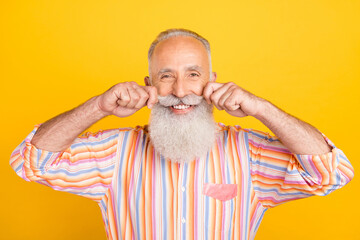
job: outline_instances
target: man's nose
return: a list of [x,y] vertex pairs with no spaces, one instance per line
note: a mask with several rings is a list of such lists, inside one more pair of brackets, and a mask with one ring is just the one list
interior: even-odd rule
[[174,95],[179,98],[181,98],[189,94],[189,91],[186,85],[182,79],[178,79],[174,82],[173,87],[173,95]]

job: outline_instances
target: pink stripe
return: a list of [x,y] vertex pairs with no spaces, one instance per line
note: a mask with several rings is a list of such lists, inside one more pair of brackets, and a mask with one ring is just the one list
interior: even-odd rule
[[[134,186],[134,171],[131,171],[131,176],[129,186],[128,202],[131,202],[131,198],[133,194],[134,189],[133,184]],[[136,158],[138,150],[138,146],[140,135],[139,133],[137,138],[134,150],[134,158],[132,159],[138,159]],[[131,169],[134,169],[135,164],[135,160],[133,160],[132,163]],[[133,226],[132,230],[132,234],[133,238],[135,234],[134,230],[135,230]],[[135,223],[134,226],[138,227]]]
[[254,175],[258,175],[273,179],[284,180],[285,177],[281,175],[274,175],[266,174],[260,171],[256,170],[255,171],[251,171],[251,174]]
[[251,171],[252,175],[257,175],[265,177],[270,179],[281,180],[285,182],[283,183],[290,184],[298,184],[302,185],[306,184],[307,186],[308,181],[304,181],[306,180],[304,178],[303,181],[300,181],[284,180],[285,178],[284,176],[278,175],[279,176],[274,175],[266,174],[262,172],[258,171]]
[[[131,176],[129,186],[129,192],[128,197],[129,203],[133,192],[134,175],[134,171],[131,171]],[[136,142],[134,150],[134,157],[133,159],[136,159],[137,154],[138,150],[139,134],[136,140]],[[136,160],[133,160],[132,163],[131,169],[134,169],[135,161]]]
[[[224,146],[224,142],[227,140],[222,139],[222,144],[220,144],[219,149],[221,149],[220,157],[221,169],[222,179],[222,183],[224,184],[226,183],[225,170],[225,165],[224,152],[223,148]],[[222,206],[222,230],[224,231],[221,231],[221,239],[224,239],[225,227],[225,219],[226,209],[224,205],[225,204],[223,201]]]
[[198,178],[198,169],[199,159],[196,159],[195,165],[194,182],[194,236],[194,240],[197,240],[197,235],[198,235],[197,231],[198,227],[198,208],[197,204],[198,198],[197,199],[198,189],[198,183],[199,185]]
[[217,145],[218,143],[219,155],[220,159],[217,161],[220,161],[221,172],[222,182],[223,184],[226,183],[224,166],[224,158],[223,151],[224,153],[223,146],[223,145],[220,138],[218,138]]
[[[247,151],[244,145],[240,151],[241,144],[240,146],[239,138],[240,132],[235,132],[235,139],[237,148],[237,152],[240,153],[239,156],[239,158],[240,164],[238,165],[239,169],[239,174],[241,174],[241,183],[237,183],[240,184],[241,184],[241,190],[240,197],[242,198],[240,201],[240,216],[239,220],[240,228],[237,232],[240,232],[239,237],[242,238],[242,236],[241,235],[248,229],[243,229],[245,224],[243,222],[244,206],[244,202],[246,202],[246,195],[250,193],[248,193],[244,192],[246,184],[245,183],[244,178],[244,174],[240,173],[242,172],[241,166],[242,160],[242,152],[246,153]],[[242,133],[240,138],[244,140],[244,136]]]
[[255,140],[249,139],[249,143],[250,143],[256,147],[261,147],[259,148],[271,150],[276,152],[280,152],[289,154],[293,154],[290,151],[285,148],[283,148],[271,146],[264,145],[254,141]]
[[65,187],[57,186],[53,186],[52,185],[53,189],[58,190],[77,190],[90,189],[98,187],[110,188],[108,187],[112,185],[111,184],[107,184],[97,183],[97,184],[85,186],[83,187]]
[[153,239],[157,239],[156,236],[156,225],[155,227],[156,220],[155,216],[156,212],[155,201],[156,191],[155,172],[155,162],[156,160],[155,151],[153,151],[152,162],[152,178],[151,182],[152,192],[152,227]]
[[[317,184],[312,182],[305,180],[307,179],[303,179],[303,181],[296,181],[286,180],[285,179],[284,184],[288,184],[291,185],[289,184],[293,185],[296,184],[303,185],[307,185],[314,186],[312,185]],[[299,190],[297,189],[296,189],[297,191]]]
[[305,194],[302,196],[300,196],[291,198],[287,198],[281,199],[279,200],[273,197],[260,197],[259,195],[258,199],[259,197],[259,200],[263,201],[265,200],[270,201],[268,200],[273,201],[271,202],[278,204],[276,203],[281,203],[286,201],[286,202],[288,201],[295,200],[305,197],[303,196],[308,196]]
[[91,159],[87,159],[77,160],[76,162],[72,162],[68,159],[64,159],[60,160],[58,164],[65,163],[73,165],[71,166],[76,166],[82,164],[90,163],[94,162],[98,163],[100,162],[104,162],[112,158],[116,155],[116,152],[114,152],[114,153],[103,158]]
[[[253,225],[255,220],[257,220],[257,216],[260,206],[262,206],[260,201],[259,201],[256,206],[253,217],[252,218],[250,222],[250,229],[252,229]],[[260,211],[259,213],[261,213]]]
[[222,203],[222,228],[221,235],[221,239],[224,239],[225,227],[225,219],[226,209],[224,205],[225,204],[227,203],[223,202]]

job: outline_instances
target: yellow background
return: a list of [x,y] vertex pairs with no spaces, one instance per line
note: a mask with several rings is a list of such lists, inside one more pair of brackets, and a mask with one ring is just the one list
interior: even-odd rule
[[[143,84],[143,78],[147,73],[147,49],[151,42],[160,31],[174,27],[190,28],[206,37],[211,43],[214,69],[220,82],[232,81],[259,96],[264,97],[288,112],[314,125],[323,132],[345,152],[355,168],[359,169],[359,139],[360,23],[360,2],[347,0],[337,1],[256,1],[252,0],[242,1],[187,0],[177,1],[94,1],[85,0],[81,1],[1,1],[0,6],[0,72],[1,84],[0,105],[2,134],[0,140],[1,170],[0,239],[106,239],[101,213],[96,203],[81,197],[56,191],[38,184],[25,182],[14,173],[9,165],[9,155],[35,125],[76,106],[93,96],[101,93],[120,81],[136,81]],[[350,184],[326,197],[314,197],[285,204],[267,211],[259,230],[256,239],[360,239],[359,181],[356,175]],[[91,130],[141,125],[147,123],[149,110],[143,109],[134,115],[125,119],[110,117],[94,125]],[[217,110],[216,120],[228,124],[237,124],[243,127],[267,130],[257,120],[249,118],[237,119]]]

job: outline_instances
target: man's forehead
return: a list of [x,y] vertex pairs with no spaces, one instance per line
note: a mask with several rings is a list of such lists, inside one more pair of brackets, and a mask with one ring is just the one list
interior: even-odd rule
[[153,56],[157,54],[165,54],[169,52],[179,52],[189,50],[193,51],[206,52],[206,49],[204,45],[197,39],[193,37],[189,36],[173,36],[158,43],[154,50],[154,52]]

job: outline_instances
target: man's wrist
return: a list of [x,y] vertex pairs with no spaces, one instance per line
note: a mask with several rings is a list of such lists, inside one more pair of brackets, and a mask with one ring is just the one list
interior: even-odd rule
[[270,102],[264,99],[260,98],[259,97],[256,106],[257,104],[257,112],[252,116],[254,117],[262,122],[267,120],[266,119],[270,116],[270,113],[274,107]]
[[107,112],[102,110],[99,102],[100,100],[100,96],[95,96],[88,101],[92,108],[92,111],[95,117],[99,120],[109,115],[111,115],[111,113]]

